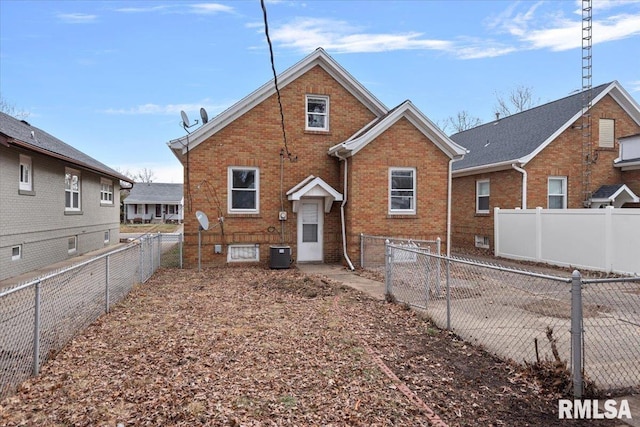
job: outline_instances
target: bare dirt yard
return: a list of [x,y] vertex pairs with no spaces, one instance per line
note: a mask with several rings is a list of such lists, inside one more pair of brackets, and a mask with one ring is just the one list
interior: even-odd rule
[[[149,282],[135,287],[129,296],[77,337],[43,366],[42,374],[23,383],[14,395],[0,402],[0,426],[290,426],[416,426],[439,425],[460,426],[565,426],[586,424],[557,418],[557,394],[533,378],[529,373],[456,339],[401,305],[375,300],[339,283],[302,274],[297,270],[270,270],[259,268],[220,268],[202,270],[160,270]],[[620,425],[613,420],[599,420],[587,424],[607,426]]]

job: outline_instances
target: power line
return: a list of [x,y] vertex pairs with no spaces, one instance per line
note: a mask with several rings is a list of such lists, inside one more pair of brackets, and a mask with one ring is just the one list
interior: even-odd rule
[[263,0],[261,0],[261,5],[263,13],[263,17],[265,29],[265,33],[267,41],[269,47],[270,57],[271,66],[274,77],[274,81],[280,113],[284,147],[287,156],[290,160],[294,160],[294,158],[288,147],[285,126],[284,115],[280,92],[279,90],[277,76],[274,61],[274,57],[272,43],[270,39],[268,25],[267,13],[265,4]]

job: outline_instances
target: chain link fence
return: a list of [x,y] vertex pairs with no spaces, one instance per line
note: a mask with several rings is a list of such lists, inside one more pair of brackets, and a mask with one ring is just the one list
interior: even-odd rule
[[160,267],[182,267],[182,234],[154,234],[143,236],[127,246],[6,289],[0,289],[0,400],[8,395],[23,381],[33,375],[37,375],[44,363],[58,352],[77,334],[103,314],[109,312],[109,308],[125,297],[136,283],[144,283]]
[[[394,245],[411,248],[422,251],[425,251],[439,255],[441,254],[441,239],[431,240],[421,240],[367,235],[360,233],[360,265],[363,269],[383,271],[385,266],[385,243],[388,242]],[[410,251],[405,254],[411,260],[413,256]],[[400,253],[398,256],[402,256]]]
[[511,360],[519,364],[542,362],[564,362],[573,373],[574,395],[581,395],[584,381],[594,385],[599,392],[627,390],[640,387],[640,278],[593,280],[585,280],[579,277],[556,277],[459,258],[449,258],[405,246],[388,244],[386,252],[385,280],[386,292],[389,298],[424,311],[441,328],[450,330],[464,340],[479,346],[505,360]]

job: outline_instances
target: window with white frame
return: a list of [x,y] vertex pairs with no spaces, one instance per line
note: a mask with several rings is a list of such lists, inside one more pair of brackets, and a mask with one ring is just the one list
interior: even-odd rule
[[255,244],[249,244],[247,245],[229,245],[227,253],[227,262],[259,262],[259,245]]
[[72,236],[68,238],[68,253],[73,253],[77,251],[77,236]]
[[306,95],[306,130],[319,130],[324,131],[329,130],[329,97],[325,96],[311,95]]
[[32,174],[32,161],[31,157],[23,155],[19,155],[19,190],[24,191],[33,191]]
[[604,148],[614,148],[615,120],[613,119],[608,119],[601,118],[599,121],[599,147]]
[[490,241],[488,236],[485,236],[475,235],[475,246],[479,248],[488,249],[490,248]]
[[490,199],[490,180],[480,180],[476,182],[476,213],[490,213],[490,207],[489,203]]
[[80,211],[81,178],[80,171],[74,170],[75,169],[66,168],[65,173],[65,210],[70,211]]
[[22,255],[22,245],[17,245],[12,247],[12,259],[13,261],[21,259]]
[[548,177],[548,209],[567,209],[567,177]]
[[390,168],[389,175],[389,212],[397,214],[415,214],[416,210],[416,172],[415,168]]
[[100,200],[101,204],[109,205],[113,205],[114,202],[113,197],[113,193],[114,189],[112,181],[101,177],[101,183]]
[[104,243],[108,244],[109,242],[110,244],[110,230],[106,230],[104,233]]
[[230,167],[228,170],[228,200],[229,212],[234,213],[255,213],[259,212],[259,169],[248,167]]

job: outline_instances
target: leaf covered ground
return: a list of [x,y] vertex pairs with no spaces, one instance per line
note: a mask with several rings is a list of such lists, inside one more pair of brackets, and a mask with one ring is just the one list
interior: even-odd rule
[[[195,270],[160,270],[149,282],[135,287],[129,296],[78,336],[44,366],[40,375],[23,383],[14,395],[0,402],[0,425],[5,426],[320,426],[428,426],[440,419],[445,426],[524,426],[583,425],[557,418],[557,394],[543,387],[527,373],[453,337],[401,305],[379,301],[325,278],[307,276],[296,270],[269,270],[256,267]],[[620,425],[605,419],[588,425]]]

